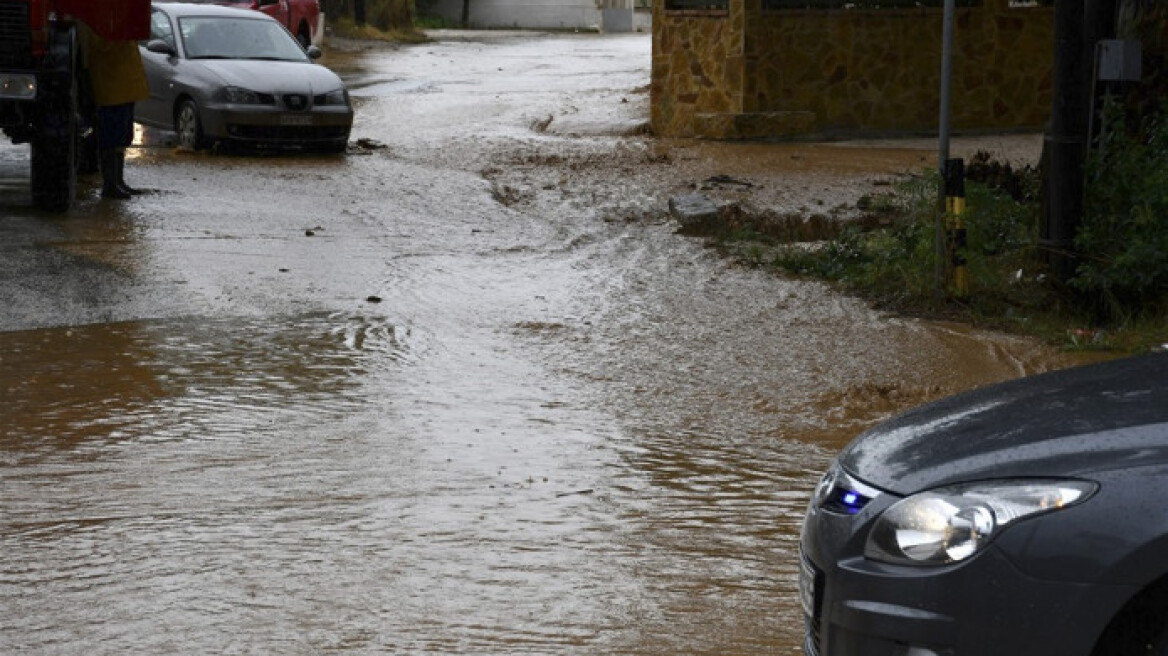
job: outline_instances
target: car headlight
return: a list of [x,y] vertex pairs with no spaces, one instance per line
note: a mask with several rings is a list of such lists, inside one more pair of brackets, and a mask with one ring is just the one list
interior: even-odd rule
[[346,106],[349,104],[349,96],[347,90],[343,88],[327,93],[318,95],[314,97],[314,104],[318,106],[325,106],[329,105]]
[[1016,480],[978,483],[939,489],[910,496],[889,507],[876,521],[868,537],[865,552],[866,558],[889,563],[925,566],[950,564],[967,559],[981,550],[1008,525],[1020,519],[1069,507],[1088,499],[1098,487],[1093,483],[1082,481]]
[[272,104],[272,97],[268,94],[262,94],[240,87],[229,86],[221,88],[219,96],[222,101],[233,104]]

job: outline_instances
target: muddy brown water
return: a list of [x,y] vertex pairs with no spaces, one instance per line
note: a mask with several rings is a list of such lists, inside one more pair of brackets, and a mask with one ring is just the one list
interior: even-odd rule
[[[61,218],[30,209],[19,148],[0,147],[0,303],[0,607],[0,651],[45,654],[205,653],[797,654],[803,627],[795,591],[799,524],[811,487],[836,450],[865,427],[911,405],[981,384],[1072,364],[1075,359],[1024,339],[884,315],[814,282],[788,280],[736,266],[678,232],[663,210],[667,195],[717,172],[747,176],[798,207],[902,171],[928,152],[881,145],[869,166],[818,160],[824,149],[660,143],[629,130],[647,111],[648,36],[441,34],[442,41],[411,48],[336,51],[360,105],[355,134],[387,146],[334,157],[183,153],[170,148],[165,134],[142,134],[128,174],[153,193],[122,204],[99,201],[91,179],[75,212]],[[807,163],[808,185],[781,167],[741,165],[758,157]]]

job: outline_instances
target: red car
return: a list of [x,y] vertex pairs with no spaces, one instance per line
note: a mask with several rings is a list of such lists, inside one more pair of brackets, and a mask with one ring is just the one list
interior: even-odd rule
[[189,2],[201,4],[212,4],[258,10],[275,18],[289,30],[305,48],[312,43],[319,46],[322,42],[324,34],[324,14],[321,9],[319,0],[178,0],[184,2]]

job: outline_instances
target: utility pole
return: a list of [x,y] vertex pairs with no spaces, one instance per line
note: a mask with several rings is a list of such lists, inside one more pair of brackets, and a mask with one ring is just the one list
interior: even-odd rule
[[1055,0],[1054,64],[1052,110],[1044,146],[1047,159],[1047,168],[1044,185],[1045,214],[1040,237],[1048,262],[1058,279],[1065,281],[1073,275],[1075,266],[1074,237],[1083,213],[1083,170],[1087,125],[1087,97],[1089,86],[1086,82],[1084,62],[1084,36],[1085,0]]
[[946,184],[950,149],[951,111],[951,90],[955,13],[955,0],[945,0],[944,5],[942,36],[941,79],[939,116],[939,137],[938,170],[943,181],[934,223],[935,247],[934,285],[938,294],[942,292],[945,286],[948,266],[945,227],[945,215],[947,204]]

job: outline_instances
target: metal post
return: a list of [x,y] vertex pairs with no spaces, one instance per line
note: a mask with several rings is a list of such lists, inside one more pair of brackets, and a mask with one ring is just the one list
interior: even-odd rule
[[[950,152],[952,63],[955,17],[955,0],[944,0],[940,101],[938,169],[943,181]],[[945,196],[943,188],[938,200],[938,210],[935,221],[935,288],[939,292],[944,288],[946,265],[943,209],[945,205]]]
[[960,158],[946,160],[944,168],[943,185],[946,202],[946,225],[947,261],[950,267],[951,292],[953,297],[963,299],[968,296],[969,288],[966,253],[968,244],[966,228],[964,224],[965,204],[964,163]]
[[1049,164],[1044,187],[1046,212],[1040,237],[1041,244],[1046,249],[1048,262],[1058,279],[1065,281],[1073,275],[1075,264],[1073,240],[1081,219],[1083,204],[1083,165],[1087,125],[1085,68],[1082,64],[1084,28],[1084,0],[1055,0],[1055,17],[1054,84],[1051,117],[1044,143]]

